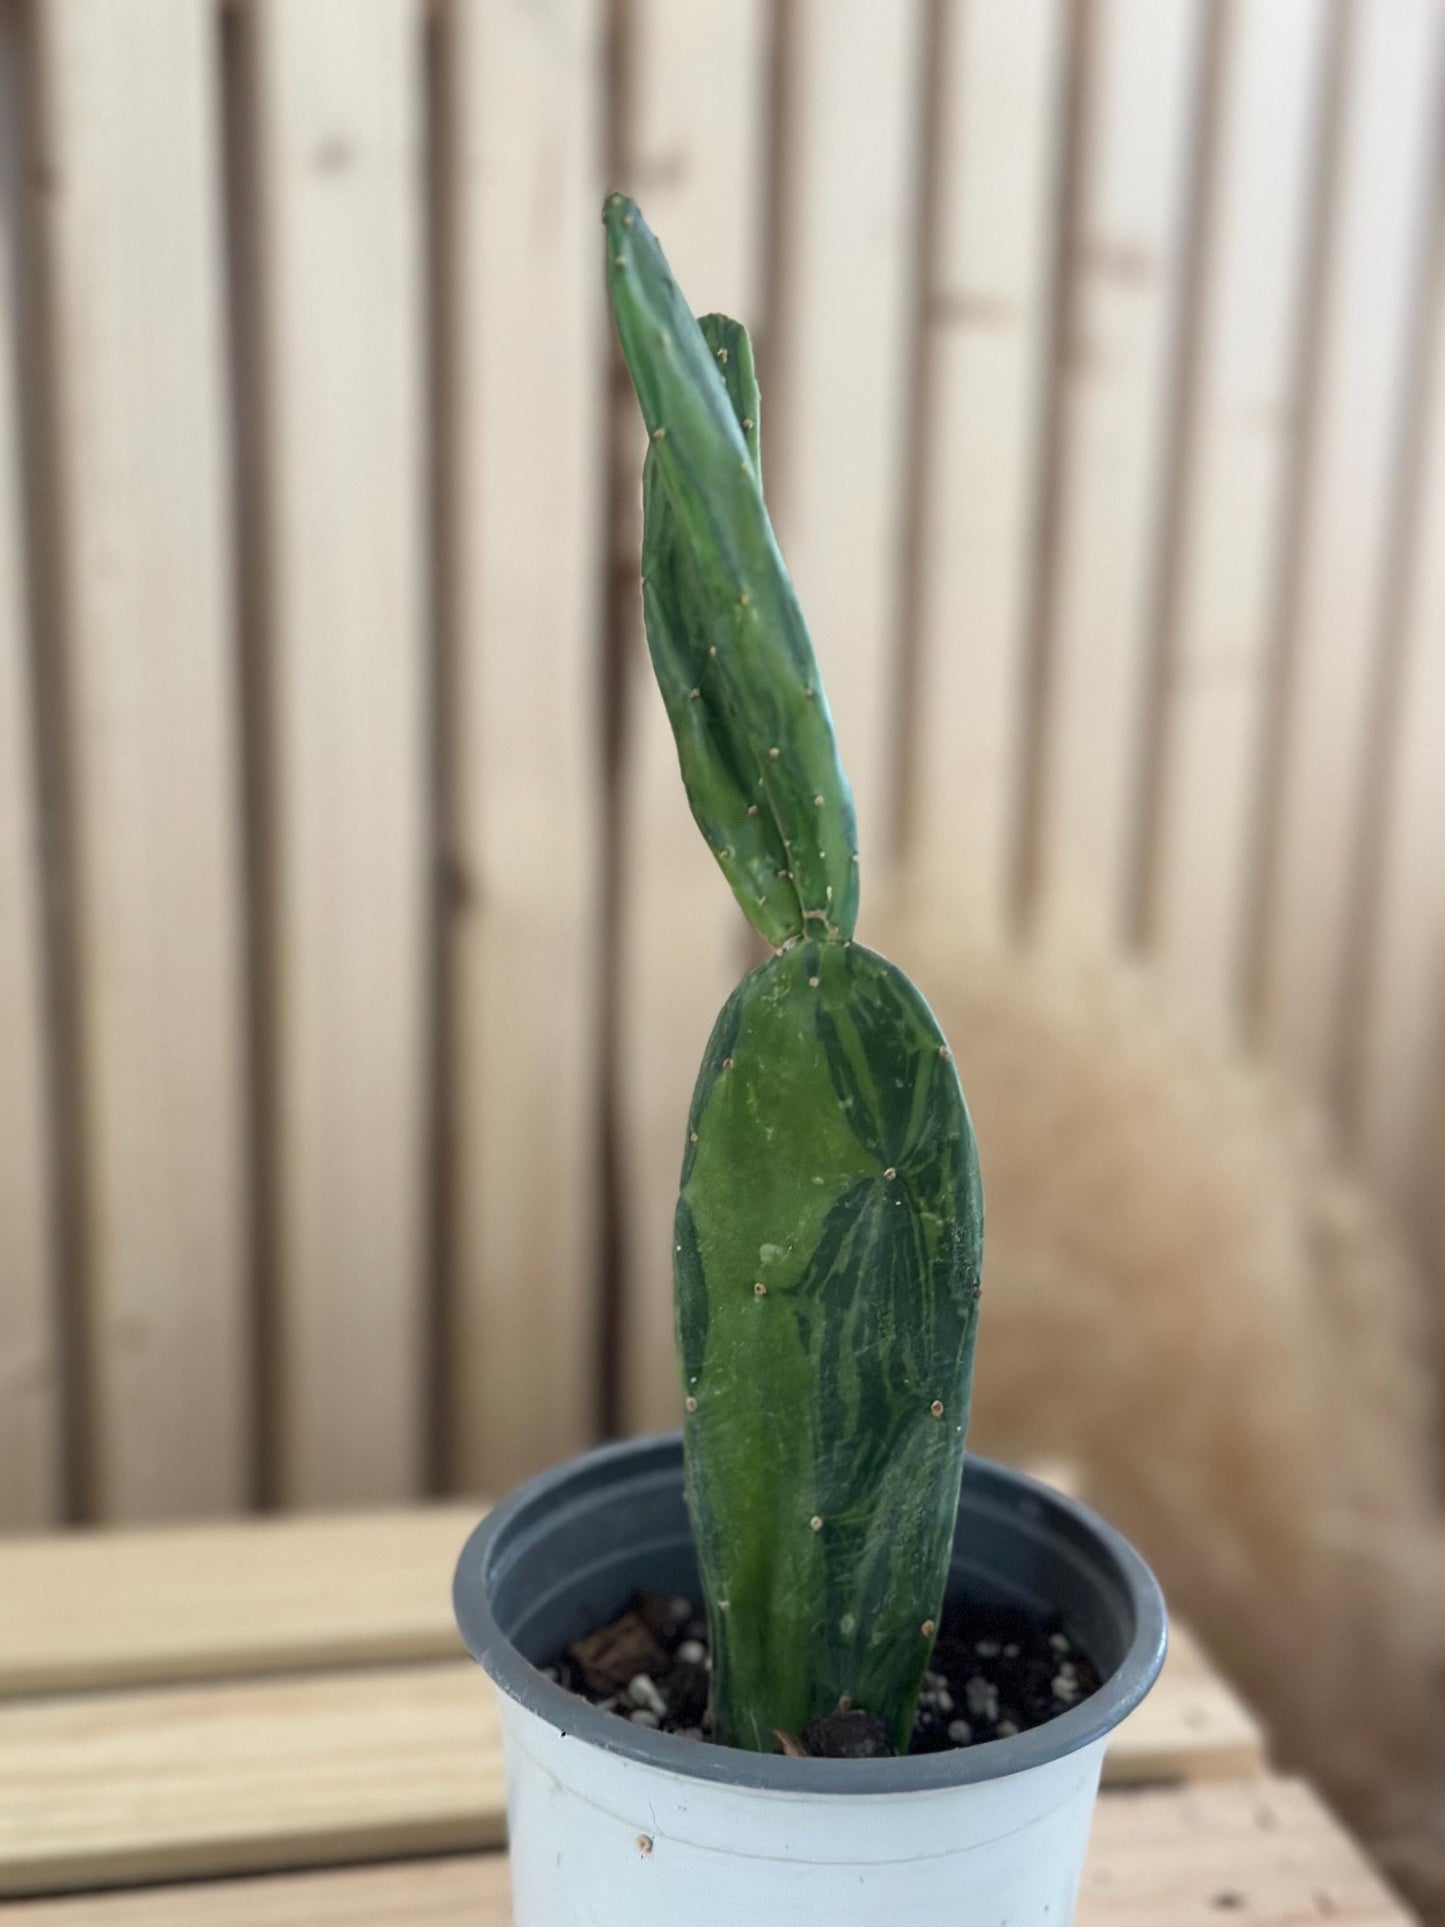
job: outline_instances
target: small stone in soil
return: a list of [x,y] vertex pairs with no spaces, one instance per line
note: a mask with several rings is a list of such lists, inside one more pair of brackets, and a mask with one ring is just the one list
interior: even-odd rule
[[639,1674],[653,1675],[667,1669],[668,1654],[638,1611],[629,1611],[611,1624],[569,1645],[566,1657],[574,1663],[589,1694],[599,1696],[625,1692],[631,1680]]

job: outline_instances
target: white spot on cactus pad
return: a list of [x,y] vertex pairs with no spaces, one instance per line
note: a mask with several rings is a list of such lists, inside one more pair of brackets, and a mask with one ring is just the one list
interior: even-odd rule
[[782,1247],[772,1243],[763,1243],[759,1249],[759,1259],[765,1266],[781,1255]]

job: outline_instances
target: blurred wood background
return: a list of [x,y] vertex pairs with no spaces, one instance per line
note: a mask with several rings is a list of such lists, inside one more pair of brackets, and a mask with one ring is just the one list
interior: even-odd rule
[[863,820],[865,898],[893,878],[955,906],[960,930],[1151,955],[1193,1023],[1261,1053],[1314,1097],[1438,1262],[1445,1155],[1445,9],[1439,0],[127,0],[123,0],[0,0],[0,1523],[132,1518],[499,1487],[609,1428],[666,1422],[675,1403],[667,1306],[671,1200],[688,1089],[712,1018],[748,957],[740,921],[688,817],[637,628],[638,433],[607,335],[597,214],[608,184],[640,198],[695,306],[741,313],[760,342],[769,498],[819,646]]

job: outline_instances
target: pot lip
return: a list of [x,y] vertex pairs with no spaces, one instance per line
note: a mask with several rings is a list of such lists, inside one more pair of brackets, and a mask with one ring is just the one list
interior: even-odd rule
[[492,1572],[512,1530],[574,1485],[591,1486],[682,1478],[682,1434],[677,1432],[604,1445],[550,1469],[517,1488],[474,1527],[460,1554],[453,1583],[453,1608],[467,1647],[501,1692],[559,1733],[643,1765],[692,1780],[787,1795],[905,1795],[964,1788],[1034,1769],[1084,1750],[1113,1730],[1143,1699],[1159,1674],[1167,1646],[1167,1615],[1163,1594],[1151,1570],[1126,1539],[1090,1508],[1030,1476],[971,1452],[966,1461],[970,1504],[1065,1520],[1092,1540],[1113,1567],[1134,1611],[1135,1632],[1122,1662],[1090,1698],[1038,1728],[978,1746],[880,1761],[801,1759],[706,1744],[631,1724],[549,1680],[522,1655],[494,1618],[490,1596]]

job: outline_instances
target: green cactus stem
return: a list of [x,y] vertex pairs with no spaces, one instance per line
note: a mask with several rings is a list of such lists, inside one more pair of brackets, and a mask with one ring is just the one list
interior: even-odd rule
[[949,1050],[921,995],[898,968],[852,940],[859,894],[854,815],[813,650],[762,499],[758,391],[746,330],[720,315],[695,321],[635,205],[614,195],[604,209],[613,313],[650,438],[644,473],[643,601],[648,641],[695,817],[746,914],[776,952],[740,983],[715,1025],[693,1096],[676,1221],[676,1322],[685,1404],[687,1490],[712,1634],[714,1729],[723,1742],[765,1751],[843,1703],[878,1714],[904,1751],[942,1602],[962,1470],[980,1278],[983,1215],[974,1136]]

